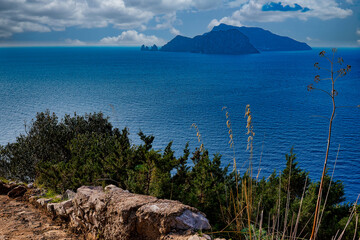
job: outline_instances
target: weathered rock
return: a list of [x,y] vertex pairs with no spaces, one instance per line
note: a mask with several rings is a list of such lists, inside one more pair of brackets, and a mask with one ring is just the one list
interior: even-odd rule
[[136,213],[138,209],[144,205],[157,201],[156,197],[134,194],[122,191],[114,191],[109,194],[109,202],[107,207],[106,216],[106,220],[108,224],[105,225],[104,232],[104,239],[136,239],[141,238],[136,230],[137,222],[137,218]]
[[72,200],[68,200],[58,203],[48,203],[47,206],[47,210],[55,216],[58,216],[64,218],[68,218],[71,213],[72,213],[73,209],[73,204]]
[[31,189],[34,188],[34,183],[29,183],[28,185],[27,183],[27,188]]
[[157,239],[167,234],[171,231],[188,230],[188,229],[195,230],[209,229],[210,225],[208,221],[203,214],[194,208],[183,204],[177,201],[165,200],[158,200],[158,201],[151,203],[145,205],[138,209],[136,214],[137,220],[137,232],[142,236],[146,236],[147,239]]
[[66,190],[62,197],[63,200],[71,200],[75,198],[76,193],[74,191],[67,189],[69,190]]
[[119,239],[130,240],[134,239],[148,240],[152,239],[171,240],[206,240],[211,239],[206,235],[195,235],[196,231],[209,229],[210,225],[204,214],[203,214],[196,209],[176,201],[166,200],[160,200],[155,197],[131,193],[113,185],[105,186],[105,191],[100,187],[96,187],[86,186],[80,187],[72,200],[71,199],[58,203],[50,203],[51,199],[40,198],[36,200],[37,197],[33,196],[29,198],[29,202],[35,202],[60,219],[68,221],[68,224],[73,231],[86,233],[86,239]]
[[41,198],[36,200],[36,205],[40,206],[38,207],[42,207],[46,208],[48,203],[49,203],[54,199],[50,198]]
[[9,191],[7,195],[11,198],[22,197],[25,193],[27,190],[27,188],[21,185],[16,187],[15,188],[10,191]]
[[203,230],[207,230],[211,228],[211,227],[208,220],[206,219],[205,215],[201,213],[188,210],[185,210],[182,214],[182,215],[176,218],[177,222],[177,228],[180,229],[188,229]]

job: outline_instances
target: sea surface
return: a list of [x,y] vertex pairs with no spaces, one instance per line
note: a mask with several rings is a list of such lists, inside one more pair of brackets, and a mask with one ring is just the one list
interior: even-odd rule
[[[225,114],[222,108],[226,106],[230,116],[234,134],[235,156],[239,166],[247,166],[250,155],[246,150],[247,140],[244,115],[246,105],[250,103],[253,120],[254,139],[253,159],[254,173],[266,178],[274,171],[281,171],[286,163],[285,156],[293,146],[300,167],[308,171],[312,180],[319,180],[322,170],[327,142],[328,122],[332,106],[330,97],[320,91],[308,92],[306,86],[312,83],[315,75],[319,74],[325,78],[329,77],[329,72],[316,70],[313,66],[316,61],[323,67],[330,68],[329,62],[317,55],[322,49],[294,52],[264,52],[260,54],[234,56],[224,55],[210,55],[186,53],[140,52],[138,48],[110,47],[16,47],[12,48],[0,48],[0,144],[4,145],[9,142],[14,142],[18,135],[25,132],[24,123],[29,124],[36,114],[47,109],[61,116],[74,113],[80,114],[100,111],[109,117],[114,126],[120,128],[129,127],[132,141],[136,144],[140,143],[137,133],[140,129],[146,134],[155,135],[154,148],[163,150],[170,140],[177,156],[181,155],[185,145],[188,141],[192,150],[199,146],[195,130],[191,128],[192,123],[197,123],[204,144],[211,154],[221,153],[223,166],[231,163],[234,156],[233,150],[229,148]],[[348,107],[360,104],[360,48],[355,48],[338,49],[337,56],[342,56],[346,64],[352,65],[352,70],[347,76],[337,80],[336,89],[339,93],[336,99],[337,106],[345,106],[338,108],[334,122],[332,141],[329,158],[329,173],[331,173],[340,146],[334,177],[344,182],[347,200],[354,201],[360,192],[360,108]],[[329,90],[330,81],[324,81],[316,86]],[[330,54],[330,49],[324,49]]]

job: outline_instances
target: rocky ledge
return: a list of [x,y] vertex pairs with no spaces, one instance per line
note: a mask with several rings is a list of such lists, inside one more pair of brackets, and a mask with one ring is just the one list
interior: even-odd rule
[[62,202],[53,203],[53,199],[43,198],[43,191],[35,188],[31,185],[27,186],[15,184],[7,184],[0,182],[0,194],[6,194],[12,198],[23,198],[52,216],[54,220],[59,220],[65,223],[73,232],[83,234],[86,239],[141,239],[145,240],[149,239],[178,240],[200,240],[211,239],[209,235],[197,233],[205,230],[209,230],[211,227],[205,215],[196,209],[176,201],[159,199],[149,196],[131,193],[113,185],[109,185],[103,189],[102,187],[84,186],[78,188],[76,193],[69,190],[62,197]]

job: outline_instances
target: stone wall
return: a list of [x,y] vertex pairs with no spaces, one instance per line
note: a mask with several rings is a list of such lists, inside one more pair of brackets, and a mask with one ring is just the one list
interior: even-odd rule
[[43,192],[31,186],[27,187],[22,185],[6,184],[0,182],[0,194],[7,194],[11,197],[23,197],[36,206],[43,209],[55,219],[62,221],[74,232],[81,233],[85,235],[87,239],[151,240],[156,239],[171,240],[202,240],[211,239],[207,234],[196,234],[199,232],[210,230],[211,226],[203,213],[192,207],[183,204],[177,201],[157,199],[157,198],[150,196],[134,194],[110,184],[104,189],[101,187],[83,186],[78,189],[76,193],[68,190],[62,197],[61,201],[57,203],[53,203],[54,199],[42,198]]

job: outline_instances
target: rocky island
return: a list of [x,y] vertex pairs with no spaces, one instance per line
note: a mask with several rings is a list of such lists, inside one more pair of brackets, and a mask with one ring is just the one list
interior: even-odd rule
[[[212,28],[212,31],[191,38],[179,35],[174,38],[158,50],[166,52],[186,52],[210,54],[226,54],[230,55],[251,54],[267,51],[296,51],[311,50],[311,47],[305,43],[297,41],[285,36],[280,36],[262,28],[252,27],[240,27],[223,24],[221,24]],[[143,45],[141,48],[142,51],[152,51],[152,48],[147,48]]]

